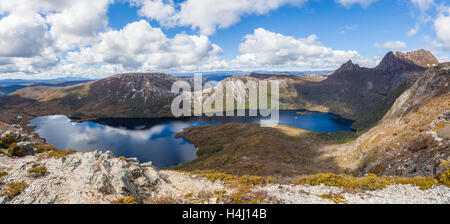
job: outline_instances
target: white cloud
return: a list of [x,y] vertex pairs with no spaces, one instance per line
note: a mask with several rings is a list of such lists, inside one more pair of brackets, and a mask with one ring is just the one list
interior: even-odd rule
[[443,50],[449,50],[450,52],[450,8],[448,8],[446,13],[445,11],[440,13],[434,22],[434,28],[436,32],[437,38],[437,39],[434,43],[437,47]]
[[420,28],[420,27],[419,23],[415,23],[417,24],[407,32],[407,36],[411,37],[412,36],[416,35],[418,32]]
[[258,15],[265,14],[282,6],[287,4],[296,5],[300,5],[307,0],[217,0],[213,1],[207,0],[187,0],[176,5],[172,1],[152,0],[130,0],[141,6],[140,14],[152,19],[157,19],[163,26],[189,26],[195,29],[199,29],[200,33],[204,35],[209,35],[214,34],[217,28],[226,28],[240,21],[241,17],[248,15],[254,14]]
[[359,55],[357,51],[352,51],[334,50],[324,46],[318,41],[316,36],[312,35],[306,38],[301,38],[297,39],[290,36],[285,36],[281,34],[268,31],[262,28],[258,28],[251,34],[245,36],[245,41],[239,45],[239,50],[244,53],[231,62],[231,66],[238,66],[247,68],[272,69],[286,68],[323,70],[328,69],[334,69],[350,59],[364,66],[375,66],[377,62],[375,59],[365,58]]
[[357,29],[358,28],[358,24],[353,24],[355,25],[350,25],[352,26],[348,25],[344,26],[342,30],[341,28],[340,34],[344,35],[348,33],[346,32],[349,32]]
[[375,43],[374,45],[376,48],[380,48],[390,50],[397,50],[406,49],[407,46],[406,43],[405,43],[401,41],[386,41],[388,42],[380,43]]
[[0,20],[0,56],[7,57],[32,57],[40,54],[42,49],[49,43],[49,36],[47,32],[47,26],[44,19],[40,15],[36,14],[24,15],[10,14]]
[[376,0],[335,0],[339,3],[346,7],[350,7],[355,4],[359,4],[360,6],[365,8],[372,4],[372,3],[378,1]]
[[419,9],[420,13],[417,17],[417,21],[414,27],[410,29],[407,33],[407,36],[410,37],[416,35],[419,31],[422,25],[427,23],[431,21],[432,17],[431,16],[427,14],[427,10],[431,8],[432,5],[434,5],[434,0],[410,0],[413,6],[414,6]]
[[174,38],[170,39],[158,28],[153,28],[146,20],[143,20],[129,24],[120,31],[110,31],[103,33],[99,36],[99,41],[91,47],[84,48],[79,52],[72,52],[68,54],[68,60],[75,62],[119,64],[126,68],[138,70],[157,70],[180,69],[194,69],[217,58],[221,51],[220,47],[210,42],[207,36],[194,36],[183,34],[177,34]]
[[[38,1],[22,0],[0,0],[0,14],[7,15],[0,20],[0,58],[7,58],[8,60],[2,59],[0,65],[0,73],[3,73],[1,78],[13,75],[19,77],[40,75],[45,76],[64,65],[63,54],[68,50],[87,45],[96,40],[99,31],[107,30],[108,19],[106,15],[108,5],[115,0],[68,0],[64,1],[56,0],[42,0]],[[62,75],[58,73],[54,75]]]
[[172,1],[164,3],[163,0],[133,0],[135,4],[140,5],[141,5],[141,7],[138,12],[139,12],[139,15],[152,19],[163,21],[164,21],[175,13],[175,9]]
[[411,2],[415,5],[423,12],[427,10],[434,4],[434,0],[411,0]]
[[66,50],[78,46],[82,46],[88,44],[93,41],[99,31],[107,30],[108,19],[106,15],[108,4],[112,1],[108,0],[77,0],[61,11],[56,13],[47,14],[47,21],[51,27],[51,32],[57,41],[56,43],[57,47]]

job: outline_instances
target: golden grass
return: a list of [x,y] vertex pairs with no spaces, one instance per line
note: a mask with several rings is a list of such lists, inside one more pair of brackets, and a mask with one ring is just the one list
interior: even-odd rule
[[428,177],[418,177],[410,178],[387,176],[379,177],[374,174],[369,174],[364,177],[354,177],[346,175],[340,174],[340,175],[329,173],[324,173],[300,178],[297,182],[297,184],[302,185],[320,185],[322,184],[326,186],[337,187],[341,187],[345,189],[353,189],[372,190],[376,190],[385,188],[390,185],[399,184],[410,184],[418,187],[422,190],[429,189],[436,185],[442,185],[438,180]]
[[450,187],[450,169],[448,170],[440,176],[439,180],[444,186],[449,187]]
[[110,201],[111,204],[138,204],[137,199],[135,197],[131,196],[127,196],[120,198]]
[[16,196],[21,194],[29,185],[27,183],[23,182],[10,182],[3,190],[2,194],[10,198],[12,198]]
[[200,175],[208,179],[209,181],[214,182],[218,180],[225,183],[226,184],[232,186],[244,185],[253,186],[264,186],[268,184],[272,184],[276,181],[269,177],[253,176],[250,175],[236,176],[228,174],[216,172],[215,170],[198,170],[196,171],[188,171],[187,173],[198,175]]
[[56,158],[64,158],[68,155],[73,154],[77,152],[78,151],[74,149],[62,150],[57,148],[53,146],[54,147],[49,150],[51,151],[45,151],[45,152],[40,154],[37,156],[37,160],[39,161],[43,159]]
[[35,178],[41,177],[45,175],[46,173],[47,175],[47,168],[44,166],[36,166],[38,167],[31,168],[27,170],[28,174],[32,175]]
[[6,155],[10,157],[22,157],[26,156],[26,153],[17,145],[18,144],[14,142],[14,143],[11,144],[7,150],[7,154]]
[[343,196],[338,194],[334,194],[330,192],[329,194],[325,194],[319,195],[317,196],[319,197],[330,200],[336,204],[346,204],[348,203]]
[[272,184],[276,183],[275,180],[270,177],[254,176],[249,175],[237,176],[232,175],[218,172],[214,170],[198,170],[194,171],[182,171],[193,175],[197,175],[202,176],[212,182],[221,181],[228,187],[236,189],[236,192],[232,193],[231,195],[227,195],[227,191],[224,190],[220,191],[215,191],[214,194],[218,196],[217,198],[224,201],[230,200],[232,203],[239,204],[258,203],[264,200],[266,198],[252,191],[253,188],[257,186],[264,186],[268,184]]

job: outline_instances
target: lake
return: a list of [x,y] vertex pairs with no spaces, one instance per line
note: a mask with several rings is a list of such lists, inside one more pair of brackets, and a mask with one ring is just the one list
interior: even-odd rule
[[[176,133],[188,127],[207,125],[218,125],[232,122],[249,123],[259,123],[262,117],[223,117],[201,118],[195,117],[179,119],[169,118],[139,119],[99,119],[94,121],[76,122],[62,115],[53,115],[34,118],[28,125],[36,126],[35,131],[41,137],[46,139],[48,143],[52,144],[59,148],[64,149],[74,148],[80,151],[99,150],[103,151],[110,150],[117,156],[133,157],[137,158],[142,162],[152,161],[155,166],[162,168],[175,165],[192,160],[196,158],[196,147],[185,139],[175,137]],[[352,131],[351,126],[353,121],[341,118],[337,115],[315,112],[301,116],[294,111],[280,111],[280,124],[292,126],[312,131],[323,132]]]

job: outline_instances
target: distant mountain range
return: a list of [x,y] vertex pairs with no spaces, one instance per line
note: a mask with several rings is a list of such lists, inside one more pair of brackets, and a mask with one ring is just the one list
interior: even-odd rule
[[67,77],[65,78],[61,78],[45,80],[35,80],[13,79],[6,79],[0,80],[0,96],[8,95],[8,94],[23,88],[41,86],[45,86],[62,87],[67,86],[74,85],[88,82],[93,80],[89,79],[77,77]]

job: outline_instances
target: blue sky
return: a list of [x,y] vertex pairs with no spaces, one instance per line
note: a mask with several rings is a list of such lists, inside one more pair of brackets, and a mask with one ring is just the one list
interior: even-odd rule
[[[238,46],[246,34],[252,33],[254,29],[261,27],[271,31],[299,38],[308,36],[315,33],[321,42],[325,45],[334,49],[355,50],[366,56],[383,56],[389,49],[380,49],[373,46],[376,42],[380,43],[395,40],[399,40],[407,44],[407,48],[402,50],[408,50],[424,48],[431,49],[431,44],[426,40],[427,36],[435,36],[431,24],[422,26],[419,34],[409,37],[407,34],[410,29],[414,27],[421,12],[408,0],[378,0],[366,8],[356,4],[348,7],[331,0],[318,0],[307,2],[299,7],[287,5],[263,15],[251,15],[243,16],[239,22],[225,29],[220,29],[210,36],[210,40],[225,49],[223,57],[230,60],[239,54]],[[138,8],[123,1],[110,6],[108,13],[110,27],[121,30],[126,24],[144,18],[138,15]],[[162,27],[167,35],[171,37],[181,32],[185,32],[189,34],[196,34],[191,28],[187,27],[166,28]],[[155,27],[161,27],[157,21],[146,19]],[[435,10],[429,10],[435,14]]]
[[404,51],[423,48],[430,50],[442,61],[448,60],[450,53],[450,3],[443,0],[255,0],[186,0],[182,1],[160,0],[99,0],[94,2],[86,0],[70,0],[65,3],[58,3],[54,0],[43,0],[40,5],[17,6],[30,0],[0,1],[0,47],[0,78],[27,77],[83,76],[100,77],[120,72],[135,71],[191,72],[196,71],[241,70],[290,70],[297,71],[334,69],[349,59],[368,67],[374,66],[389,51]]

